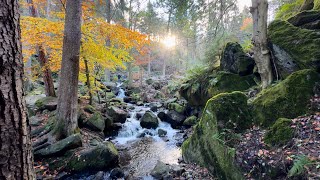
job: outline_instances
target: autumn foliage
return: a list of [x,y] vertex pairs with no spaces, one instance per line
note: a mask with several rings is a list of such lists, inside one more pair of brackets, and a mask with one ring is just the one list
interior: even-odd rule
[[[150,43],[146,35],[130,30],[119,25],[111,24],[107,23],[103,18],[95,16],[94,6],[93,2],[83,2],[83,15],[80,63],[80,81],[85,81],[85,66],[83,60],[87,60],[90,72],[95,72],[95,67],[106,68],[113,70],[119,67],[125,69],[124,62],[135,61],[132,55],[133,49],[136,55],[138,53],[143,53],[145,46]],[[62,2],[61,9],[50,13],[50,18],[40,16],[38,17],[22,16],[21,21],[22,39],[23,47],[24,61],[27,61],[32,55],[37,54],[36,47],[41,46],[43,47],[49,60],[49,64],[46,65],[54,72],[59,72],[61,63],[63,38],[64,18],[63,0]],[[40,13],[44,11],[46,1],[38,0],[34,2],[35,6]],[[28,3],[23,6],[29,7]],[[108,46],[106,41],[110,42]]]

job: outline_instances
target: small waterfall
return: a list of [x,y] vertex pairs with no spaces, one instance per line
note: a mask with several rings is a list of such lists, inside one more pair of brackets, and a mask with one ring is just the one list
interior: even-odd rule
[[120,99],[123,99],[125,97],[125,93],[124,89],[121,88],[121,87],[123,83],[117,83],[117,86],[119,89],[118,95],[116,97]]
[[[163,122],[159,120],[159,124],[158,128],[154,129],[146,129],[141,127],[140,125],[140,121],[136,118],[136,114],[139,113],[143,115],[144,113],[150,109],[149,107],[145,107],[135,106],[135,108],[135,109],[130,112],[130,118],[127,118],[126,122],[122,125],[122,129],[118,132],[118,134],[113,141],[119,144],[125,144],[130,141],[138,140],[140,135],[144,133],[145,133],[145,136],[149,136],[153,138],[156,141],[163,141],[163,139],[158,136],[158,130],[161,129],[165,130],[167,132],[166,139],[168,140],[168,144],[173,145],[175,145],[176,141],[175,136],[177,134],[178,130],[173,129],[169,123]],[[134,105],[129,104],[130,106],[134,106]],[[157,115],[157,112],[153,114]]]

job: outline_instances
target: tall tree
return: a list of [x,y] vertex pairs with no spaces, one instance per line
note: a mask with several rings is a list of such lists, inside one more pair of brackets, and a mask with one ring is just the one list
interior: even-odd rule
[[78,97],[77,95],[78,91],[79,62],[80,49],[81,31],[81,0],[67,0],[66,5],[66,14],[64,31],[63,48],[62,60],[60,76],[60,80],[58,92],[58,100],[57,115],[58,121],[55,127],[55,133],[58,139],[71,135],[74,133],[77,127],[77,119]]
[[34,179],[33,168],[33,160],[31,148],[30,131],[29,123],[27,118],[25,101],[23,97],[24,93],[23,88],[23,70],[22,51],[20,31],[20,17],[19,13],[18,0],[0,0],[0,179],[21,179],[32,180]]
[[268,7],[268,1],[266,0],[252,0],[252,6],[250,9],[251,14],[252,12],[253,22],[253,37],[252,42],[254,46],[253,51],[254,49],[254,59],[257,65],[259,74],[260,74],[262,83],[262,88],[265,88],[272,83],[273,78],[270,57],[270,55],[267,44],[267,29]]
[[[38,58],[37,58],[41,67],[42,74],[45,87],[45,92],[46,96],[50,96],[54,97],[56,96],[54,86],[52,75],[52,73],[49,66],[49,61],[44,48],[42,45],[38,45],[40,46],[37,46]],[[33,0],[27,0],[27,2],[29,6],[29,12],[32,17],[39,17],[38,13],[33,2]],[[49,7],[49,4],[48,5]]]

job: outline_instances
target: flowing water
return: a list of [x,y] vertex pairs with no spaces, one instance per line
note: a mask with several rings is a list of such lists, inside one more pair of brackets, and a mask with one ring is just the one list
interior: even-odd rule
[[[140,121],[136,117],[137,113],[142,115],[149,110],[148,104],[144,106],[137,106],[132,104],[128,104],[130,111],[130,118],[127,118],[126,122],[122,125],[122,129],[119,131],[117,136],[112,140],[123,155],[128,157],[124,157],[124,160],[121,160],[121,164],[129,171],[130,175],[144,179],[153,179],[148,175],[155,166],[158,160],[168,164],[178,164],[178,159],[181,155],[181,150],[176,145],[177,141],[182,138],[177,130],[173,129],[168,123],[159,121],[159,127],[156,129],[145,129],[140,126]],[[165,130],[168,134],[164,137],[159,137],[158,132],[159,129]],[[117,97],[120,98],[124,98],[124,90],[120,87],[120,92]],[[158,113],[153,113],[156,115]]]
[[[139,106],[128,103],[128,107],[130,116],[122,126],[122,127],[119,131],[117,136],[111,138],[111,140],[116,146],[119,151],[121,168],[129,175],[129,179],[153,180],[154,178],[149,174],[155,166],[158,160],[168,164],[178,164],[178,159],[181,155],[181,149],[175,145],[177,142],[182,139],[182,135],[179,131],[172,128],[169,123],[159,121],[159,127],[156,129],[145,129],[140,126],[140,121],[135,117],[138,113],[142,115],[151,108],[147,104],[144,106]],[[97,176],[106,180],[110,179],[110,172],[100,172],[96,174],[85,173],[76,175],[68,179],[92,180],[97,179]],[[125,91],[121,88],[122,84],[118,83],[116,87],[120,88],[117,98],[122,99],[125,97]],[[158,132],[159,129],[165,130],[168,134],[164,137],[159,137]],[[157,115],[157,111],[153,114]]]

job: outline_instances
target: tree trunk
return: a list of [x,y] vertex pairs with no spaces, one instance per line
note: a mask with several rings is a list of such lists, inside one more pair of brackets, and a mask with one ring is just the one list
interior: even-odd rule
[[[41,46],[37,47],[38,53],[39,56],[38,61],[41,67],[43,73],[42,74],[45,87],[45,92],[46,96],[49,96],[56,97],[53,80],[52,75],[52,73],[49,66],[48,67],[48,62],[49,62],[44,49],[43,46],[39,45]],[[39,16],[33,2],[33,0],[27,0],[27,2],[29,5],[29,12],[32,17],[37,17]]]
[[268,1],[266,0],[252,0],[252,6],[250,10],[252,14],[253,18],[253,39],[252,39],[254,47],[253,49],[254,51],[254,59],[257,65],[259,74],[260,74],[262,83],[262,88],[265,88],[272,83],[273,78],[270,57],[270,55],[267,44],[267,25]]
[[[174,8],[170,7],[168,20],[167,27],[167,35],[169,35],[170,29],[170,24],[171,20],[172,10]],[[162,72],[162,76],[165,77],[166,73],[166,56],[163,60]]]
[[58,122],[56,123],[55,130],[55,134],[58,139],[73,135],[77,127],[77,123],[78,95],[77,96],[78,88],[79,62],[80,49],[81,31],[81,0],[67,0],[66,5],[66,13],[64,31],[63,49],[61,70],[60,75],[60,80],[58,94],[57,118]]
[[42,69],[42,74],[44,82],[45,88],[45,92],[46,96],[49,96],[56,97],[53,80],[52,75],[52,73],[49,67],[48,66],[48,57],[47,59],[46,54],[43,48],[43,46],[39,46],[38,49],[38,53],[39,55],[38,60]]
[[[111,0],[106,0],[106,18],[108,23],[111,23],[111,17],[112,19],[111,12]],[[106,82],[110,82],[110,70],[107,68],[105,68],[104,72],[105,76],[105,80]],[[111,43],[110,40],[109,36],[108,38],[107,36],[106,46],[109,47]]]
[[128,70],[128,86],[131,87],[132,85],[133,79],[132,74],[133,76],[132,71],[132,62],[128,62],[128,68],[127,66]]
[[92,99],[93,99],[91,91],[91,87],[90,76],[90,72],[88,66],[88,60],[84,59],[85,68],[86,76],[86,84],[88,88],[89,94],[89,104],[92,105]]
[[1,0],[0,3],[0,179],[16,179],[33,180],[34,178],[32,148],[31,150],[30,129],[29,122],[27,117],[23,86],[23,67],[21,39],[19,22],[20,20],[18,0],[5,1]]

